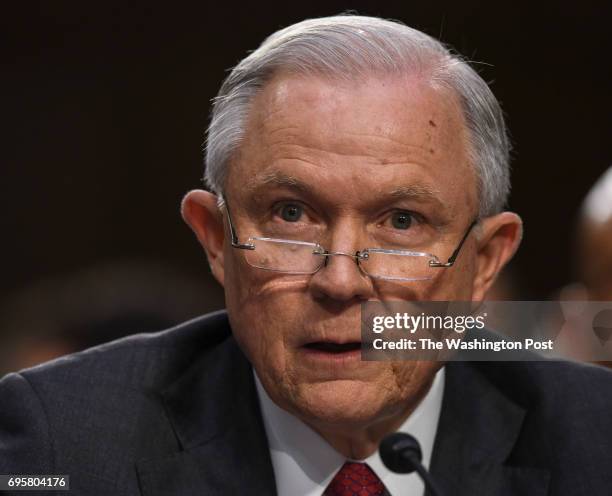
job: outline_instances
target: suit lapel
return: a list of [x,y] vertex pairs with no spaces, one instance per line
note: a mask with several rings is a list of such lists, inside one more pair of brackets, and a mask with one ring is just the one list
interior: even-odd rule
[[[520,432],[525,415],[525,409],[501,393],[499,389],[490,384],[483,374],[478,372],[473,364],[461,362],[451,362],[446,365],[447,369],[444,398],[430,469],[433,476],[441,487],[442,494],[455,496],[481,494],[500,496],[521,495],[527,494],[531,496],[546,495],[548,490],[549,472],[542,469],[507,463]],[[500,368],[504,364],[495,364]]]
[[233,339],[229,337],[220,345],[210,349],[178,380],[162,393],[167,415],[178,438],[181,450],[161,458],[140,460],[137,464],[138,475],[144,496],[170,496],[247,494],[270,495],[276,494],[273,470],[250,365]]

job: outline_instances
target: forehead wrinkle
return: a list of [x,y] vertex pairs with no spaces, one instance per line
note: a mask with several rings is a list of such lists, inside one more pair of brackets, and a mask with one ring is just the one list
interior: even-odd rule
[[[277,140],[267,145],[274,150],[270,152],[274,161],[281,160],[294,160],[307,163],[317,167],[327,167],[330,160],[334,161],[338,158],[350,158],[364,164],[382,166],[405,165],[417,165],[423,167],[428,167],[430,166],[426,160],[420,160],[422,157],[415,155],[407,157],[405,153],[394,152],[393,156],[390,152],[381,153],[377,150],[363,150],[361,154],[355,147],[346,146],[342,149],[332,146],[327,147],[301,144],[296,142],[292,143],[288,143],[282,140]],[[423,152],[423,147],[414,144],[413,149]],[[421,156],[426,156],[422,152]]]
[[382,141],[387,142],[398,147],[402,149],[401,151],[393,150],[395,154],[405,151],[409,150],[418,149],[421,151],[426,149],[425,145],[419,144],[411,144],[391,136],[387,133],[381,133],[377,134],[373,132],[366,133],[345,131],[344,134],[351,137],[360,138],[370,138],[376,141]]
[[267,137],[271,137],[279,133],[286,132],[291,132],[290,136],[294,137],[299,135],[293,131],[301,130],[301,126],[297,125],[292,125],[288,124],[286,125],[272,125],[268,127],[267,125],[262,126],[265,134],[267,134]]

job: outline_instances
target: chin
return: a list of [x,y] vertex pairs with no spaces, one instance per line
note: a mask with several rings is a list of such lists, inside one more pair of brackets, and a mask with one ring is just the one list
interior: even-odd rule
[[299,389],[299,393],[292,406],[298,416],[308,422],[323,423],[329,425],[337,424],[343,427],[351,426],[360,427],[376,421],[388,411],[392,405],[396,404],[395,398],[391,397],[379,386],[358,381],[341,380],[303,384]]

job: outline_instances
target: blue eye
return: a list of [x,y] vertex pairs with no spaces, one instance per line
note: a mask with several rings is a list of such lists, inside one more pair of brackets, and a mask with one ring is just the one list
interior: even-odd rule
[[404,230],[409,229],[413,222],[413,218],[411,214],[407,212],[395,212],[391,218],[391,222],[394,228]]
[[301,217],[304,209],[300,206],[295,204],[288,204],[282,206],[280,211],[280,215],[282,219],[288,222],[297,222]]

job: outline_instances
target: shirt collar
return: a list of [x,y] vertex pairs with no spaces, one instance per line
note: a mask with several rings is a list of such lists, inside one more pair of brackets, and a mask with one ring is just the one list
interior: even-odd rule
[[[268,439],[278,496],[320,496],[347,459],[333,448],[316,432],[296,417],[277,406],[267,394],[253,368],[266,434]],[[397,431],[411,433],[420,443],[423,456],[422,463],[427,468],[430,462],[441,409],[444,385],[444,367],[439,370],[428,392],[414,411]],[[386,469],[377,451],[368,458],[360,461],[367,463],[383,482],[392,496],[424,494],[424,485],[416,473],[407,475],[394,473]]]

